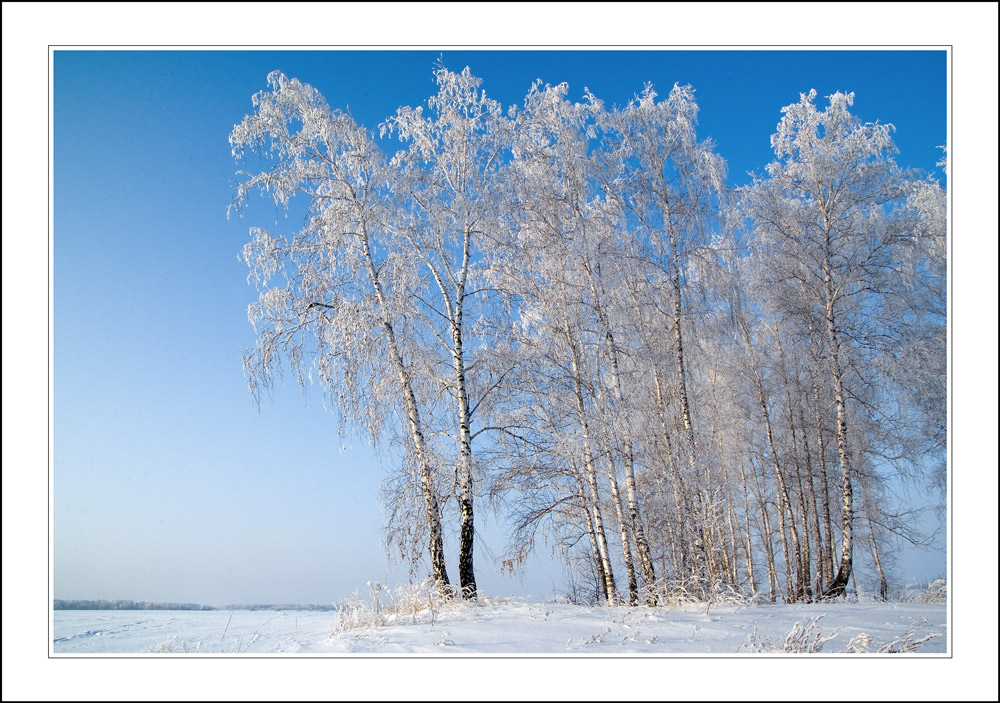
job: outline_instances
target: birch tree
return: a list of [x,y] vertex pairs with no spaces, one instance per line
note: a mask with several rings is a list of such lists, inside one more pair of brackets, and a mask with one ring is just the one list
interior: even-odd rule
[[473,397],[471,385],[480,385],[480,392],[489,393],[469,375],[488,366],[485,344],[474,345],[478,331],[471,323],[483,318],[496,295],[489,283],[489,241],[497,238],[503,206],[502,178],[513,127],[495,100],[489,99],[467,67],[459,74],[439,66],[434,73],[439,92],[427,101],[428,109],[404,107],[383,124],[382,132],[398,136],[409,148],[396,154],[391,163],[392,200],[404,215],[393,220],[391,228],[394,235],[407,243],[426,283],[418,288],[413,300],[426,340],[444,354],[450,371],[439,377],[453,404],[451,431],[458,447],[456,465],[460,519],[459,572],[462,594],[473,599],[477,591],[474,566],[475,523],[474,516],[477,470],[473,446],[475,414],[483,397]]
[[826,369],[826,383],[835,406],[835,433],[841,492],[841,540],[839,568],[823,594],[828,597],[843,594],[851,575],[854,549],[855,473],[849,438],[853,414],[865,411],[851,385],[877,383],[871,376],[892,323],[885,315],[886,303],[902,292],[903,265],[914,242],[915,220],[905,201],[911,179],[895,164],[890,125],[863,123],[850,112],[854,94],[834,93],[824,111],[815,106],[816,92],[801,95],[800,102],[787,106],[772,141],[777,160],[768,166],[768,179],[758,179],[745,191],[747,211],[755,222],[755,248],[767,262],[775,295],[799,305],[799,310],[819,322],[824,332],[822,356]]
[[355,423],[375,441],[397,429],[386,425],[396,409],[402,414],[406,446],[420,486],[432,577],[444,587],[449,583],[445,562],[437,470],[427,443],[427,425],[418,399],[418,333],[407,314],[420,279],[410,251],[391,237],[392,223],[399,215],[393,211],[387,161],[369,133],[346,114],[330,108],[316,89],[275,71],[268,76],[269,89],[253,96],[255,111],[234,127],[230,140],[235,158],[243,158],[246,151],[259,153],[274,164],[258,172],[243,172],[233,207],[240,207],[253,192],[269,193],[278,206],[288,207],[296,195],[307,199],[308,215],[303,228],[290,237],[255,226],[241,256],[261,291],[248,313],[258,335],[256,346],[244,354],[244,367],[255,398],[268,389],[287,361],[304,389],[314,373],[343,419]]
[[244,357],[245,372],[257,402],[286,368],[304,389],[316,381],[346,427],[403,448],[400,465],[385,483],[389,541],[414,564],[429,558],[431,576],[448,589],[444,541],[457,533],[459,582],[464,597],[475,598],[476,501],[488,493],[506,512],[511,530],[504,571],[522,565],[542,532],[578,577],[610,604],[623,600],[615,573],[627,583],[629,603],[655,605],[665,586],[689,597],[712,598],[720,586],[792,601],[842,595],[870,556],[884,598],[898,539],[920,543],[911,512],[890,504],[889,481],[942,478],[946,445],[946,196],[934,178],[920,179],[896,166],[890,125],[863,123],[851,113],[853,94],[835,93],[820,110],[813,91],[783,109],[766,175],[739,192],[739,209],[729,210],[724,161],[696,131],[698,109],[691,86],[676,86],[661,100],[650,85],[625,107],[609,110],[589,91],[573,103],[566,85],[532,84],[522,105],[504,111],[467,68],[459,73],[436,67],[436,92],[421,106],[400,108],[381,125],[381,137],[400,140],[390,158],[372,133],[326,103],[316,90],[276,71],[230,138],[234,156],[247,162],[231,209],[238,210],[258,191],[305,218],[290,234],[255,226],[241,255],[260,294],[248,311],[258,339]]
[[[685,353],[686,291],[689,258],[696,249],[709,241],[713,233],[712,218],[720,213],[724,189],[725,163],[713,152],[711,142],[697,139],[696,128],[698,107],[691,86],[675,86],[665,100],[657,101],[657,92],[648,84],[641,95],[625,108],[610,113],[605,124],[610,134],[615,135],[610,146],[616,162],[613,180],[606,181],[605,191],[632,225],[635,238],[646,244],[646,258],[656,269],[662,283],[662,292],[657,308],[665,317],[673,346],[674,368],[672,374],[683,428],[680,439],[691,483],[697,481],[702,467],[698,458],[699,450],[690,390],[691,360]],[[694,526],[696,534],[690,541],[695,546],[697,563],[689,567],[705,582],[714,576],[706,543],[708,526],[708,503],[702,491],[695,490],[693,507],[683,521]]]
[[586,231],[595,217],[589,189],[586,129],[589,119],[589,106],[569,103],[565,97],[569,86],[545,86],[535,83],[526,98],[514,144],[511,176],[516,201],[513,228],[508,245],[513,252],[507,285],[518,295],[524,349],[532,350],[533,367],[526,370],[529,375],[552,378],[553,383],[533,386],[547,394],[533,399],[565,410],[560,416],[568,421],[557,429],[560,443],[566,451],[562,460],[570,467],[578,488],[604,597],[612,603],[618,597],[606,531],[601,482],[599,474],[601,419],[595,412],[595,341],[587,323],[588,290],[581,263],[581,251],[588,247]]

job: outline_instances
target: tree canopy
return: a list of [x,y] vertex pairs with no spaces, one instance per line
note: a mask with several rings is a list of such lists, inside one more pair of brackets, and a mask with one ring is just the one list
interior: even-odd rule
[[487,96],[478,77],[437,66],[437,93],[420,106],[403,107],[372,130],[328,105],[315,89],[275,71],[230,139],[234,156],[263,155],[263,168],[242,173],[233,207],[260,191],[285,208],[297,197],[306,200],[309,214],[296,232],[252,228],[242,255],[260,295],[248,311],[259,338],[243,359],[251,390],[258,399],[285,367],[304,385],[315,378],[346,426],[399,448],[384,485],[388,548],[449,589],[445,547],[457,524],[459,591],[475,598],[476,503],[484,497],[507,524],[510,541],[501,564],[515,572],[543,534],[565,560],[568,576],[590,599],[652,604],[679,596],[706,598],[726,590],[791,601],[842,595],[862,564],[886,593],[898,540],[920,541],[911,508],[889,499],[896,481],[932,485],[945,461],[946,199],[938,182],[896,165],[891,125],[864,123],[851,113],[854,95],[835,92],[821,110],[813,90],[782,110],[767,172],[736,192],[726,187],[726,162],[698,132],[694,88],[677,85],[663,98],[649,84],[625,107],[608,108],[595,94],[573,103],[566,85],[533,84],[522,104],[506,108]]

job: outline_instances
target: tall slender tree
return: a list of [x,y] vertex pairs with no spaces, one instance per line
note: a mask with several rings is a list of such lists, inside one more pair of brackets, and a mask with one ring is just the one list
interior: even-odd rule
[[784,298],[824,328],[822,356],[826,367],[826,381],[836,412],[835,436],[841,484],[841,544],[839,569],[823,594],[828,597],[843,594],[851,576],[854,550],[855,478],[849,435],[855,413],[865,412],[851,386],[868,383],[880,351],[886,351],[879,342],[894,322],[885,316],[887,302],[902,294],[902,269],[914,242],[916,220],[906,201],[912,179],[896,165],[890,125],[864,123],[850,112],[855,95],[838,93],[829,96],[829,106],[822,111],[815,106],[816,91],[801,95],[800,102],[787,106],[772,141],[777,160],[768,166],[768,178],[758,179],[744,192],[747,212],[755,222],[755,250],[768,262],[768,282],[777,298]]
[[470,392],[470,371],[488,350],[485,345],[472,346],[477,331],[469,323],[482,315],[493,293],[486,274],[490,250],[484,244],[498,236],[503,205],[501,182],[510,147],[512,124],[502,112],[499,104],[480,90],[481,81],[466,68],[458,74],[440,65],[434,73],[439,91],[427,101],[427,109],[403,107],[382,126],[384,132],[396,135],[408,146],[392,159],[392,200],[404,215],[391,222],[392,233],[407,242],[429,283],[414,297],[415,309],[427,331],[427,337],[437,341],[451,369],[440,382],[453,398],[452,432],[458,446],[456,468],[460,523],[459,572],[462,593],[474,599],[477,592],[474,565],[475,526],[474,512],[477,472],[473,442],[476,405]]
[[403,460],[386,484],[389,543],[417,565],[429,558],[431,576],[448,590],[444,540],[457,533],[459,581],[464,597],[476,598],[476,507],[486,492],[507,511],[512,534],[502,569],[523,566],[541,530],[578,578],[608,603],[622,602],[615,572],[627,582],[629,603],[657,604],[663,596],[713,598],[720,588],[739,589],[777,601],[841,596],[871,562],[885,598],[898,538],[917,541],[911,514],[887,501],[889,481],[942,477],[945,442],[946,197],[940,185],[896,166],[890,125],[864,123],[851,113],[853,94],[835,93],[820,110],[813,91],[785,109],[772,143],[776,160],[729,207],[724,162],[697,133],[694,89],[678,85],[661,101],[650,85],[625,107],[609,110],[588,90],[580,103],[568,99],[568,85],[532,84],[522,105],[504,112],[467,68],[459,73],[436,67],[437,92],[420,107],[402,107],[382,124],[382,136],[400,140],[398,153],[386,157],[375,136],[326,103],[316,90],[276,71],[230,138],[234,155],[258,167],[242,174],[233,209],[259,190],[284,208],[305,200],[305,222],[289,236],[255,226],[242,255],[260,292],[249,313],[258,339],[243,360],[257,402],[287,366],[304,388],[316,378],[343,422],[381,443],[387,437],[403,448]]
[[389,164],[369,133],[346,114],[330,108],[314,88],[275,71],[267,77],[270,88],[253,96],[255,111],[235,127],[230,137],[234,156],[241,158],[248,149],[273,159],[273,166],[254,173],[244,172],[233,207],[239,207],[255,190],[270,193],[276,204],[288,207],[295,195],[308,199],[308,216],[302,229],[289,238],[255,227],[242,255],[261,291],[258,302],[250,306],[249,316],[258,333],[257,345],[244,355],[244,367],[254,396],[268,389],[287,358],[304,390],[312,367],[342,418],[358,424],[376,443],[383,435],[392,410],[401,410],[407,452],[412,458],[422,495],[432,577],[445,587],[449,583],[445,561],[437,473],[427,441],[426,418],[418,401],[417,332],[407,315],[420,284],[411,252],[392,237],[392,223],[397,219],[388,188]]
[[[690,390],[691,362],[686,352],[686,293],[689,258],[698,247],[707,243],[715,232],[711,220],[721,212],[720,202],[724,192],[725,164],[713,151],[711,142],[696,138],[697,106],[691,86],[675,86],[665,100],[657,101],[657,92],[648,84],[641,95],[629,105],[608,115],[604,124],[610,136],[609,149],[613,155],[614,177],[605,181],[605,193],[633,227],[634,236],[647,244],[647,258],[658,270],[667,299],[660,309],[666,316],[673,344],[674,364],[673,376],[682,426],[681,439],[692,486],[700,479],[703,467],[698,460],[699,450]],[[708,548],[708,504],[703,490],[694,490],[693,513],[686,514],[685,521],[695,526],[695,574],[705,585],[715,577],[712,558]]]

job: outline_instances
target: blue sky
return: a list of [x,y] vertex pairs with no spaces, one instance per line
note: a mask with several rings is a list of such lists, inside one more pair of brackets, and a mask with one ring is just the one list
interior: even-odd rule
[[[400,105],[420,105],[433,91],[432,69],[439,56],[453,71],[469,65],[489,95],[506,106],[522,99],[533,79],[568,83],[575,99],[587,88],[609,103],[624,104],[650,80],[664,96],[675,82],[693,84],[701,110],[699,131],[729,163],[731,186],[745,183],[748,170],[762,173],[772,154],[769,143],[782,108],[813,87],[822,96],[838,90],[856,92],[855,113],[865,120],[894,123],[900,163],[932,172],[947,137],[946,54],[941,51],[55,51],[53,65],[53,341],[53,596],[59,598],[122,598],[216,604],[260,602],[331,602],[365,587],[365,581],[405,579],[405,571],[386,572],[377,490],[384,475],[378,457],[359,439],[341,449],[334,415],[324,410],[319,388],[304,398],[292,378],[257,412],[242,376],[240,353],[255,340],[245,310],[256,296],[237,257],[251,227],[286,217],[263,199],[242,218],[226,219],[236,168],[227,139],[275,68],[315,86],[334,107],[349,108],[358,121],[373,130]],[[482,548],[477,554],[480,587],[490,593],[550,596],[562,575],[539,562],[523,582],[502,577]],[[944,555],[907,560],[908,579],[943,575]],[[495,523],[482,546],[498,554],[503,546]]]

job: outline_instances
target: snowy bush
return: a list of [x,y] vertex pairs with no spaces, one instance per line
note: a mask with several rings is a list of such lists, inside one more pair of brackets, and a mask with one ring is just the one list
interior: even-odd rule
[[[797,621],[782,643],[778,643],[772,638],[762,638],[756,624],[746,642],[738,648],[736,652],[767,653],[773,652],[794,653],[818,653],[822,651],[825,644],[836,638],[840,631],[840,627],[824,637],[819,627],[819,621],[825,616],[819,615],[804,627]],[[919,636],[918,626],[913,626],[901,635],[880,646],[867,634],[863,632],[850,640],[843,651],[847,653],[866,653],[889,654],[914,652],[923,644],[941,635],[936,633]],[[928,624],[924,619],[923,624]]]
[[[919,626],[913,626],[901,635],[874,650],[874,653],[884,654],[905,653],[914,652],[923,644],[941,635],[936,633],[919,636],[917,631]],[[847,644],[846,651],[850,653],[870,653],[875,645],[867,634],[861,633]],[[922,624],[928,625],[926,618]]]
[[199,653],[203,642],[199,641],[196,645],[192,646],[185,640],[179,637],[174,636],[158,643],[143,653],[166,654],[180,654]]
[[459,586],[453,585],[444,587],[431,578],[414,583],[402,584],[391,589],[377,581],[369,581],[370,599],[366,600],[357,594],[338,603],[340,631],[360,630],[398,624],[434,624],[442,614],[457,616],[467,616],[473,609],[519,602],[517,598],[491,598],[479,591],[476,600],[461,599]]
[[818,653],[822,651],[824,645],[839,634],[839,628],[833,631],[830,635],[822,636],[818,624],[824,615],[820,615],[813,619],[808,625],[804,626],[796,622],[781,644],[777,644],[772,638],[762,638],[755,622],[753,631],[748,637],[747,641],[736,650],[756,653],[765,652],[804,653]]
[[927,603],[943,603],[947,602],[947,582],[943,579],[937,579],[929,584],[925,592],[918,596],[917,601]]
[[437,582],[429,579],[417,583],[403,584],[391,589],[376,581],[367,582],[370,590],[370,600],[364,600],[356,592],[353,597],[343,600],[339,605],[339,630],[344,631],[380,627],[384,625],[398,623],[407,619],[414,624],[419,623],[434,623],[443,606],[457,594],[452,588],[442,589]]
[[738,591],[731,585],[718,581],[711,583],[699,578],[693,577],[686,579],[663,579],[645,589],[647,594],[652,594],[659,605],[667,607],[675,607],[685,604],[694,604],[710,606],[715,605],[730,605],[743,606],[755,604],[755,600],[751,597]]

